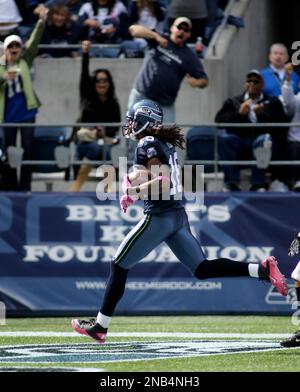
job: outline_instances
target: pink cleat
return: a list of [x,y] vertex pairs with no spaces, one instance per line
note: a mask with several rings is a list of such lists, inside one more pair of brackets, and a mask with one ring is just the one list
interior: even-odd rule
[[273,256],[269,256],[260,264],[259,271],[259,279],[262,280],[267,280],[276,288],[278,292],[284,296],[287,296],[288,292],[288,287],[285,276],[281,273],[278,267],[278,263],[275,257]]
[[74,330],[80,334],[88,336],[92,338],[101,344],[105,342],[106,337],[107,333],[107,329],[102,327],[101,325],[97,323],[95,319],[92,319],[88,321],[76,319],[71,320],[71,325]]

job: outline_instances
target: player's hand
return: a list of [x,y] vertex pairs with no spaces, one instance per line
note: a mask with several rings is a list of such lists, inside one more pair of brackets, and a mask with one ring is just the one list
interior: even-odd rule
[[298,233],[298,235],[294,238],[289,247],[288,251],[288,255],[291,256],[297,255],[299,253],[300,243],[300,233]]
[[122,187],[122,188],[124,195],[127,195],[128,190],[131,186],[131,182],[128,175],[126,173],[123,178]]
[[123,212],[126,213],[129,206],[133,204],[134,204],[134,200],[129,196],[127,195],[123,195],[120,199],[120,206]]
[[140,169],[136,169],[128,175],[130,183],[131,183],[131,186],[134,181],[135,185],[139,185],[151,180],[151,172],[148,170]]

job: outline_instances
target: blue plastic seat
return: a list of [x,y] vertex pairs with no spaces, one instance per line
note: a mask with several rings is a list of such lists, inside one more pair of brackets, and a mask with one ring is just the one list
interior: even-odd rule
[[[32,160],[41,160],[39,161],[48,160],[55,160],[55,149],[59,146],[69,146],[71,138],[72,129],[67,127],[42,127],[38,126],[35,128],[34,139],[32,156]],[[33,171],[43,173],[60,172],[66,170],[61,168],[56,165],[35,165]]]
[[[201,161],[210,161],[215,159],[214,135],[217,128],[208,127],[204,127],[198,126],[200,127],[194,127],[190,129],[187,133],[186,139],[187,151],[187,156],[189,160],[199,160],[201,165]],[[213,165],[206,165],[205,169],[207,172],[211,172],[215,169]]]

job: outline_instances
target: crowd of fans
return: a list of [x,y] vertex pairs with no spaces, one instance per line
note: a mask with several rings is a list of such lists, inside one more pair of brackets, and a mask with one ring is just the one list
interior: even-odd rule
[[[16,168],[3,163],[13,154],[18,128],[21,134],[22,159],[32,159],[34,127],[24,127],[24,123],[34,123],[40,104],[39,100],[32,87],[30,68],[35,57],[72,57],[81,56],[82,64],[79,86],[80,100],[80,113],[77,120],[81,123],[117,123],[121,121],[120,106],[116,96],[113,77],[108,69],[98,69],[89,73],[89,58],[94,56],[109,57],[145,57],[128,98],[128,107],[140,99],[147,98],[155,100],[162,106],[166,123],[175,122],[175,100],[184,76],[191,87],[205,88],[208,84],[208,77],[194,49],[186,45],[201,36],[206,46],[227,2],[215,0],[198,0],[187,2],[180,0],[93,0],[89,1],[75,0],[20,1],[2,0],[0,4],[0,37],[3,41],[4,54],[0,59],[0,123],[20,123],[19,127],[2,127],[3,136],[0,140],[0,168],[3,190],[16,190],[29,191],[31,186],[31,167],[27,165],[22,166],[19,184]],[[268,166],[271,160],[300,160],[300,130],[295,126],[280,128],[251,127],[253,123],[278,123],[299,122],[300,92],[299,78],[289,61],[287,48],[282,44],[274,44],[270,49],[268,66],[261,70],[251,70],[246,73],[245,85],[239,96],[229,97],[215,116],[216,123],[235,123],[250,124],[245,127],[227,127],[219,134],[219,159],[230,161],[256,159],[257,165],[251,167],[250,191],[300,191],[300,174],[298,166],[289,167],[280,165]],[[96,127],[76,129],[74,133],[78,159],[83,161],[82,165],[75,169],[75,180],[70,189],[77,192],[86,180],[93,166],[88,161],[110,159],[110,149],[117,141],[118,129],[114,127]],[[225,175],[224,191],[240,191],[240,166],[233,165],[221,167]],[[159,58],[167,53],[162,49],[171,49],[173,54],[166,64]],[[180,59],[180,68],[175,60]],[[193,131],[193,138],[198,134]],[[109,44],[98,46],[92,44]]]
[[168,31],[176,17],[183,15],[188,17],[194,22],[190,42],[194,44],[200,35],[206,45],[222,17],[227,1],[222,0],[195,0],[188,2],[180,0],[84,0],[1,0],[0,5],[0,41],[4,39],[7,35],[14,34],[20,35],[24,40],[28,39],[42,10],[48,10],[49,12],[45,30],[40,43],[44,45],[52,45],[39,51],[41,55],[54,57],[75,56],[81,53],[79,49],[64,49],[56,47],[68,44],[78,45],[84,40],[89,40],[93,44],[115,45],[115,47],[95,48],[90,52],[90,56],[118,57],[122,55],[128,57],[140,57],[144,55],[145,41],[133,39],[129,33],[128,27],[133,24],[139,24],[162,33]]
[[[251,70],[247,73],[243,93],[236,97],[229,97],[214,119],[217,123],[270,124],[295,122],[299,120],[298,108],[300,87],[298,74],[294,71],[293,66],[289,61],[288,48],[281,43],[276,43],[271,46],[269,54],[269,65],[261,70]],[[267,190],[275,192],[285,192],[289,190],[300,192],[299,166],[269,165],[271,161],[291,161],[300,159],[300,128],[294,126],[288,127],[261,127],[226,127],[226,132],[219,137],[220,146],[219,155],[221,160],[235,161],[240,160],[257,160],[257,165],[251,167],[252,171],[250,190],[263,192]],[[225,191],[240,191],[240,166],[227,166],[223,168],[225,176]]]

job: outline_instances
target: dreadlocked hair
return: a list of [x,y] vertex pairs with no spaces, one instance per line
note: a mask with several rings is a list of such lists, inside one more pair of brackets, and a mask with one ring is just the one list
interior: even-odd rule
[[184,149],[185,139],[183,132],[182,134],[182,129],[175,124],[169,126],[165,126],[158,124],[149,124],[149,125],[144,133],[147,136],[151,136],[156,137],[166,142],[171,144],[175,147],[177,147],[181,149]]

